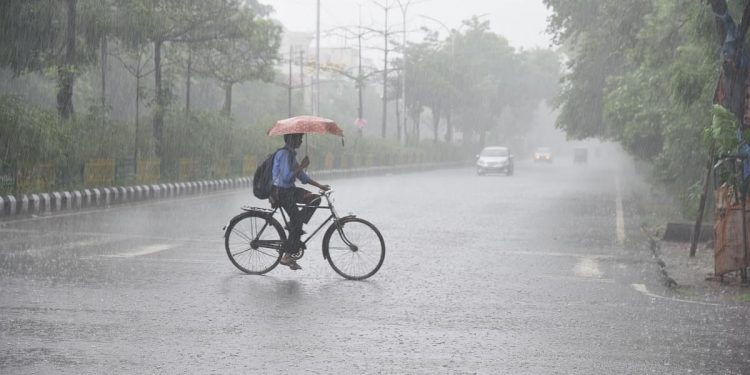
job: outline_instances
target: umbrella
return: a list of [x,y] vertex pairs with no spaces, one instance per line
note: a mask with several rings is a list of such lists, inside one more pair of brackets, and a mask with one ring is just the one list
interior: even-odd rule
[[315,116],[299,116],[277,121],[275,125],[267,131],[267,135],[272,136],[299,133],[315,133],[330,134],[343,137],[343,131],[333,120]]

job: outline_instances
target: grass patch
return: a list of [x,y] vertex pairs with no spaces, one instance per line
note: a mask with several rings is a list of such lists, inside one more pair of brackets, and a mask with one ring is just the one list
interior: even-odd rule
[[750,303],[750,293],[745,293],[737,295],[731,297],[730,300],[736,302],[746,303]]

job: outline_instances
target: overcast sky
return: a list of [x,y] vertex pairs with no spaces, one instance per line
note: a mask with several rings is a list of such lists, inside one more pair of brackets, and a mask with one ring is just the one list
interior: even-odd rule
[[[549,12],[540,0],[412,0],[407,13],[407,29],[416,30],[423,26],[441,32],[441,38],[447,33],[441,23],[449,28],[460,28],[462,20],[468,19],[473,15],[483,15],[482,20],[488,20],[493,31],[506,37],[514,47],[533,48],[549,48],[551,44],[550,36],[545,33],[546,23]],[[384,15],[383,11],[378,9],[373,0],[321,0],[321,27],[323,31],[342,26],[354,26],[358,24],[360,3],[362,10],[362,23],[367,26],[382,27]],[[260,0],[262,3],[272,5],[275,10],[273,17],[279,20],[291,31],[315,31],[316,0]],[[394,0],[387,1],[395,6],[390,16],[390,22],[394,22],[400,27],[402,20],[401,12]],[[412,33],[411,39],[421,39],[423,33]],[[378,3],[384,4],[386,0],[377,0]],[[441,21],[439,23],[426,17]]]

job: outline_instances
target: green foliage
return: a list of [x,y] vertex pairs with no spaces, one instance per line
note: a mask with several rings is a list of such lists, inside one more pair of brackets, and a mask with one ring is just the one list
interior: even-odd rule
[[561,110],[557,125],[566,131],[570,138],[596,137],[616,140],[631,154],[649,163],[657,181],[664,183],[668,190],[680,200],[686,213],[695,205],[695,195],[690,193],[691,186],[702,180],[707,156],[706,143],[717,142],[722,150],[736,149],[736,125],[732,125],[720,109],[709,110],[718,72],[718,44],[716,38],[716,28],[710,8],[705,3],[688,0],[641,0],[627,4],[614,0],[594,1],[544,0],[554,13],[550,20],[550,29],[571,51],[570,72],[565,79],[563,92],[557,99]]
[[[464,22],[467,31],[461,32],[454,31],[444,40],[438,40],[435,33],[428,33],[424,41],[407,45],[406,68],[406,100],[410,116],[415,120],[419,118],[424,108],[429,108],[433,118],[433,125],[436,138],[440,118],[451,118],[454,126],[468,135],[479,135],[481,143],[490,130],[499,133],[508,138],[520,134],[541,101],[551,99],[558,90],[560,70],[560,62],[557,53],[547,50],[515,51],[505,38],[491,31],[488,22],[482,22],[475,17]],[[511,117],[514,121],[500,122],[503,116]]]
[[707,145],[715,145],[718,154],[735,154],[739,146],[738,133],[738,123],[735,115],[725,108],[719,105],[714,105],[712,109],[712,119],[711,126],[706,128],[704,132],[704,140]]
[[619,75],[627,71],[631,64],[627,57],[629,53],[636,44],[638,33],[642,30],[647,14],[651,11],[653,0],[636,0],[625,3],[618,0],[544,0],[545,4],[554,11],[550,19],[549,28],[560,42],[570,49],[567,73],[563,79],[562,93],[556,102],[560,109],[556,126],[567,133],[568,137],[574,139],[583,139],[593,137],[608,139],[613,137],[610,125],[604,116],[606,89],[610,82],[610,77]]
[[44,161],[59,157],[63,150],[63,143],[58,140],[65,136],[61,127],[54,126],[57,122],[57,118],[54,113],[26,106],[20,98],[11,96],[1,96],[0,101],[0,157],[5,160],[15,160]]

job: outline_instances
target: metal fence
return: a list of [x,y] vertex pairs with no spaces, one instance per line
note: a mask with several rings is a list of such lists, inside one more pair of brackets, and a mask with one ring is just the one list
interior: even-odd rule
[[[144,159],[136,161],[132,158],[126,159],[103,159],[89,160],[77,165],[58,165],[50,161],[20,161],[16,160],[0,161],[0,195],[9,195],[126,185],[137,185],[193,181],[201,179],[216,179],[252,176],[258,164],[266,158],[266,154],[248,154],[239,159],[226,159],[211,161],[188,158],[182,158],[174,160]],[[312,151],[309,155],[312,161],[311,170],[341,170],[366,167],[404,165],[459,160],[456,156],[443,153],[429,154],[423,151],[416,150],[407,152],[383,154],[345,152],[337,153]]]

